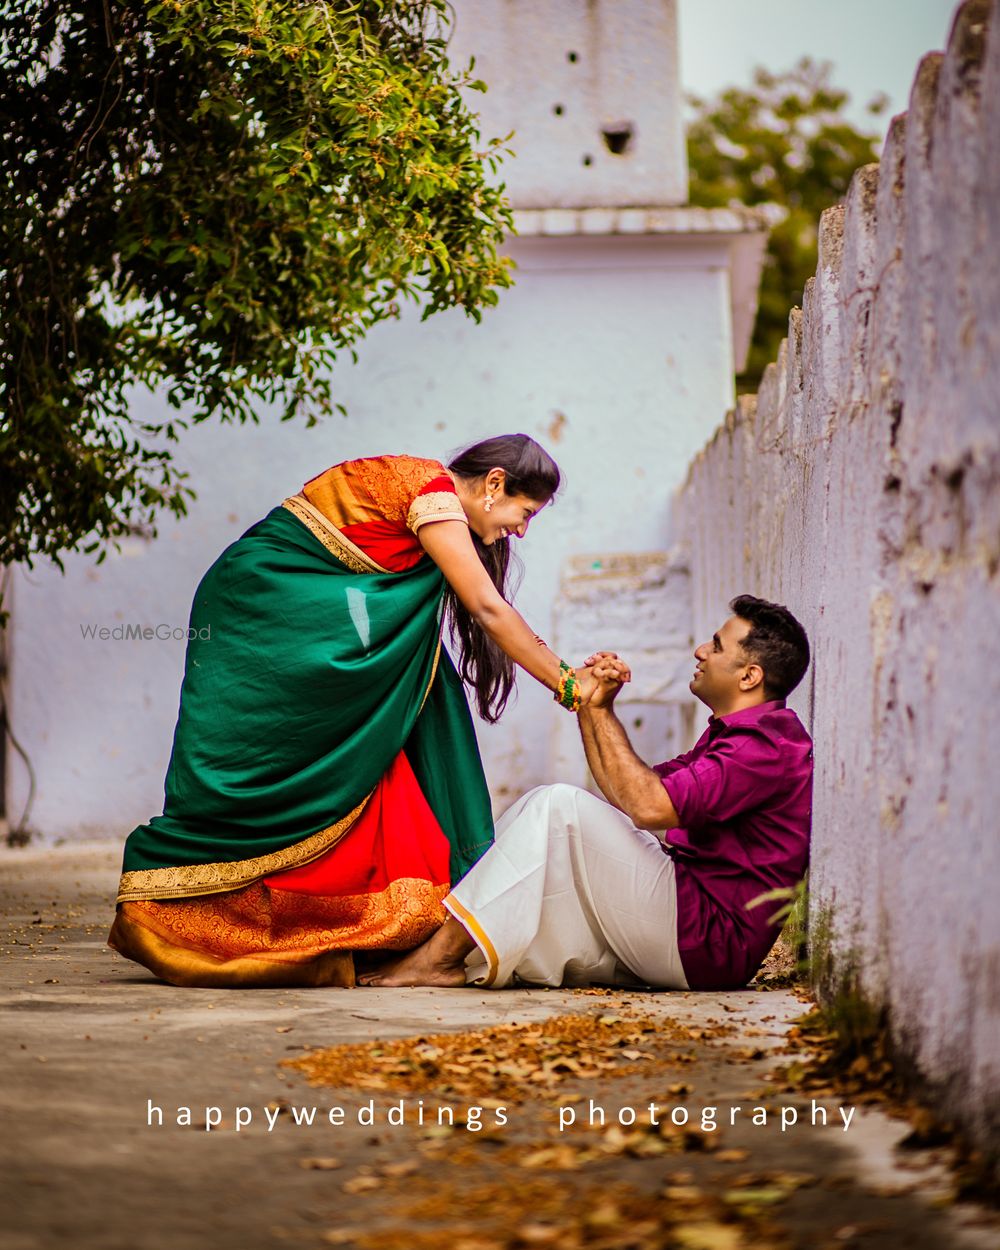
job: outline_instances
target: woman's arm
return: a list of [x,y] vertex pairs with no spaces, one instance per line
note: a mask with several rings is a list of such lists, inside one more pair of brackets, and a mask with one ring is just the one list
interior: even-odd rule
[[[553,692],[558,688],[560,673],[560,658],[545,645],[540,645],[535,634],[521,615],[501,597],[477,555],[466,525],[458,521],[441,521],[423,525],[416,534],[424,549],[439,567],[460,601],[474,619],[514,662]],[[579,672],[582,697],[587,698],[595,682],[589,673]]]

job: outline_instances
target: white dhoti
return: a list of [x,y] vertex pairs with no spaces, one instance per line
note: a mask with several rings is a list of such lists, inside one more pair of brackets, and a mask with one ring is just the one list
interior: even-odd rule
[[496,989],[515,983],[578,986],[594,983],[688,989],[677,947],[677,905],[673,862],[652,833],[637,829],[624,814],[601,799],[572,785],[560,784],[535,788],[516,802],[496,824],[496,843],[453,889],[443,904],[478,943],[466,961],[467,982]]

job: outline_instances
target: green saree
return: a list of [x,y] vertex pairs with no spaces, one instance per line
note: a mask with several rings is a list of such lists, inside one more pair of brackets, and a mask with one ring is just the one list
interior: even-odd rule
[[285,506],[277,507],[221,555],[198,587],[192,611],[180,710],[166,783],[163,814],[136,828],[127,839],[118,900],[180,899],[236,890],[323,855],[348,832],[392,761],[404,750],[416,780],[450,846],[451,882],[462,877],[493,840],[490,803],[464,689],[439,639],[445,579],[427,557],[405,572],[386,572],[340,534]]

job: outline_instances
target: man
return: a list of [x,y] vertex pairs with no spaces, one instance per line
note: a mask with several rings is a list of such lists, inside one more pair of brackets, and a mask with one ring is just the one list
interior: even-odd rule
[[587,660],[600,684],[578,715],[583,744],[593,776],[608,802],[568,785],[542,786],[520,799],[497,824],[496,843],[444,900],[451,917],[426,943],[359,981],[373,985],[476,985],[609,983],[697,989],[739,988],[754,975],[779,933],[768,906],[749,908],[751,900],[772,889],[793,886],[806,873],[811,816],[812,743],[785,699],[806,672],[810,649],[804,629],[785,607],[744,594],[732,601],[726,623],[693,653],[698,663],[689,688],[711,711],[708,728],[690,752],[651,768],[637,756],[614,709],[615,698],[631,672],[614,653],[599,652]]

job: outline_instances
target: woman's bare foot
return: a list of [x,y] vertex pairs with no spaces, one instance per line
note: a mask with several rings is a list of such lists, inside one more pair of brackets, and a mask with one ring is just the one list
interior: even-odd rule
[[420,946],[383,965],[375,971],[357,977],[357,985],[376,987],[416,987],[420,986],[459,987],[466,985],[464,965],[465,956],[472,950],[475,944],[461,924],[450,916],[445,924]]

